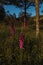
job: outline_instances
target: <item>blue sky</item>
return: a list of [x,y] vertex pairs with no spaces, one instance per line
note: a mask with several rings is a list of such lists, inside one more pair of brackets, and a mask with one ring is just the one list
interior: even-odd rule
[[[18,18],[19,13],[23,10],[21,8],[21,10],[18,8],[12,5],[4,5],[5,10],[6,12],[9,11],[12,16],[14,13],[15,13]],[[30,7],[27,11],[28,13],[32,13],[32,16],[35,16],[36,15],[35,8],[34,7]],[[40,14],[43,15],[43,12],[42,14],[41,10],[43,10],[43,4],[42,4],[40,9]]]

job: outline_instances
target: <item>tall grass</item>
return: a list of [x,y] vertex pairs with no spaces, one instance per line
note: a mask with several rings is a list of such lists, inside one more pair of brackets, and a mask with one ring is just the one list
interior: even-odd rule
[[[23,27],[15,27],[15,33],[13,37],[10,35],[10,27],[8,24],[7,26],[3,24],[0,24],[0,65],[41,65],[41,64],[43,57],[43,32],[41,29],[40,32],[40,36],[41,36],[39,40],[36,40],[35,35],[35,30],[29,27],[28,26],[25,30]],[[21,30],[22,30],[24,38],[24,49],[20,49],[19,46],[19,35]]]

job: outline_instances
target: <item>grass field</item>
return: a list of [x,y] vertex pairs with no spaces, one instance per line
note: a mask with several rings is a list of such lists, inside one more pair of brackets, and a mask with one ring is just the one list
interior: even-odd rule
[[[30,26],[29,28],[29,26],[25,29],[22,27],[15,27],[15,33],[13,37],[11,37],[10,32],[10,25],[0,24],[0,65],[42,65],[43,64],[42,59],[43,61],[43,30],[40,29],[40,39],[38,40],[36,40],[35,35],[36,35],[35,32],[36,34],[35,30],[36,29],[34,29]],[[19,38],[20,30],[22,30],[24,37],[24,49],[20,49],[19,46]]]

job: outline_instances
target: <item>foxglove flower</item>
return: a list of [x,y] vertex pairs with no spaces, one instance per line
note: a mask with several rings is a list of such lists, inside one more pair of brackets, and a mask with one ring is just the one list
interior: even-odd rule
[[22,50],[23,49],[24,41],[22,32],[20,32],[19,42],[19,46]]
[[28,27],[27,26],[26,19],[24,17],[24,28]]

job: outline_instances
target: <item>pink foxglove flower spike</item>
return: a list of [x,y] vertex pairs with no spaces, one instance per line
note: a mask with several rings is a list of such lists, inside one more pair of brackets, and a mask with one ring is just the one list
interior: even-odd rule
[[25,17],[24,19],[24,28],[28,27],[27,26],[27,23]]
[[24,41],[22,32],[20,32],[19,43],[20,50],[21,49],[23,49]]

